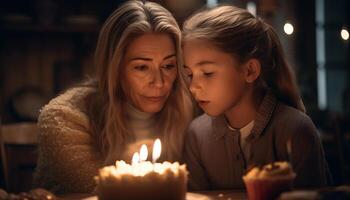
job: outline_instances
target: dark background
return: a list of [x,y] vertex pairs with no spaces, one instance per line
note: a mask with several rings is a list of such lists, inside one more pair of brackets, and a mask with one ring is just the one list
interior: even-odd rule
[[[82,80],[86,77],[94,75],[93,56],[99,30],[106,17],[124,1],[112,0],[99,1],[95,0],[13,0],[11,1],[0,1],[0,117],[3,124],[8,124],[24,122],[36,122],[40,108],[63,90]],[[282,42],[289,61],[292,65],[298,77],[298,81],[308,113],[320,131],[320,135],[325,148],[326,157],[333,175],[335,184],[350,183],[350,165],[349,158],[350,148],[349,144],[350,138],[350,88],[349,75],[350,71],[349,50],[349,40],[345,41],[340,36],[340,28],[349,28],[350,22],[350,1],[344,0],[243,0],[225,0],[218,3],[229,3],[245,8],[248,2],[254,2],[257,7],[257,15],[264,19],[276,29]],[[175,16],[181,26],[184,19],[195,10],[204,6],[207,2],[203,0],[162,0],[157,2],[169,9]],[[291,36],[283,33],[283,25],[287,22],[294,24],[294,32]]]

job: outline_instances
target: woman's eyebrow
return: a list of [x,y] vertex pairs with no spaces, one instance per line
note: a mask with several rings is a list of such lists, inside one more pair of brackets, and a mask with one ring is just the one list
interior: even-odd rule
[[170,58],[176,56],[176,54],[172,53],[174,54],[171,54],[163,58],[163,60],[169,59]]
[[[136,60],[150,61],[154,60],[152,58],[144,57],[135,57],[133,58],[132,58],[128,61],[130,62]],[[175,54],[171,54],[167,56],[162,59],[165,60],[173,57],[177,55]]]
[[150,61],[154,60],[152,58],[142,57],[135,57],[133,58],[132,58],[128,61],[130,62],[136,60]]

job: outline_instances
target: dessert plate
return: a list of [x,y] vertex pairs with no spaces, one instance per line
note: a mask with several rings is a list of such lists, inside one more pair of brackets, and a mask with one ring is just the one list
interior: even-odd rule
[[[186,200],[210,200],[212,199],[208,196],[200,194],[188,192],[186,194]],[[82,199],[83,200],[98,200],[97,196],[94,196],[90,197]]]

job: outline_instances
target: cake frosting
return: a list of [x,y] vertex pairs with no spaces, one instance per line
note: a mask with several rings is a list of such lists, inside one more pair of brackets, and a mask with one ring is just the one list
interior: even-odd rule
[[268,164],[264,166],[258,166],[254,167],[248,171],[244,178],[249,179],[260,179],[273,178],[294,177],[295,175],[291,166],[288,162],[280,161],[281,162],[276,162]]

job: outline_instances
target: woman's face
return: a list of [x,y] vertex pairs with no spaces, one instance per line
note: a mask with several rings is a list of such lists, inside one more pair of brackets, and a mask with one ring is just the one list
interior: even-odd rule
[[175,45],[169,34],[161,33],[146,33],[134,39],[127,47],[123,62],[125,82],[123,84],[123,88],[128,100],[133,106],[141,111],[149,113],[155,113],[160,111],[163,107],[170,93],[177,74],[176,51]]

